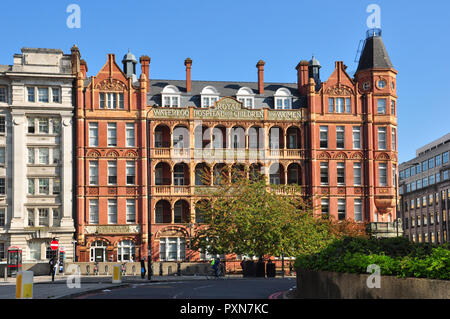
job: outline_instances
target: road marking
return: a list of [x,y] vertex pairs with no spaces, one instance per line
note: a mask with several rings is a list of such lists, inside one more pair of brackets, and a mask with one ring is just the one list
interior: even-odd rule
[[206,288],[213,287],[213,285],[208,285],[206,286],[196,287],[192,289],[194,290]]
[[279,299],[277,298],[285,292],[283,291],[279,292],[277,292],[270,295],[268,299]]

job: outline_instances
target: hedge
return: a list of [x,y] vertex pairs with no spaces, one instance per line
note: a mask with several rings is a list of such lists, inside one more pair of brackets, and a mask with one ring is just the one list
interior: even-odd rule
[[440,246],[424,243],[414,243],[405,238],[392,238],[378,239],[372,238],[368,239],[362,238],[345,238],[334,242],[318,253],[298,256],[295,264],[296,268],[308,270],[317,270],[352,273],[367,273],[367,266],[373,264],[379,265],[382,275],[390,275],[401,277],[431,278],[436,279],[450,280],[450,245],[446,244]]

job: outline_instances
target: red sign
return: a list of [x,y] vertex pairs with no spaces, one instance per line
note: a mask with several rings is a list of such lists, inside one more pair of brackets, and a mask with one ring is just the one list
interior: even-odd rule
[[57,250],[59,246],[59,245],[58,241],[55,240],[51,242],[51,246],[50,244],[52,250]]

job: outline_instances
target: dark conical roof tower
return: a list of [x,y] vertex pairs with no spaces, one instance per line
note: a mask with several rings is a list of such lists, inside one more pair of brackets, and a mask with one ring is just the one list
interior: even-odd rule
[[364,46],[359,62],[357,72],[362,70],[371,69],[380,69],[393,68],[393,66],[386,49],[381,36],[381,30],[377,29],[373,30],[369,30],[365,41]]

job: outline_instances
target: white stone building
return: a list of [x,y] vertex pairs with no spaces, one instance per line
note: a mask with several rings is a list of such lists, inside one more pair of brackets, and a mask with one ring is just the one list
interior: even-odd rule
[[14,54],[14,65],[0,65],[0,261],[5,261],[7,248],[12,245],[22,248],[24,262],[48,261],[50,254],[50,241],[56,237],[66,253],[66,260],[72,260],[73,256],[74,221],[72,212],[73,206],[73,125],[74,99],[72,91],[74,78],[71,57],[60,50],[23,48],[21,54]]

